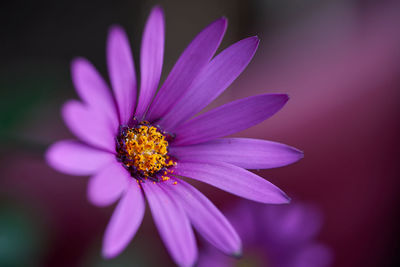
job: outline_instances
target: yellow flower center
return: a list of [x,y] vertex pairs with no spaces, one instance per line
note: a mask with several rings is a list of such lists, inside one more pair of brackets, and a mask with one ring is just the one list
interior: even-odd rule
[[117,146],[118,158],[131,173],[132,176],[140,181],[149,178],[154,181],[166,180],[170,179],[166,176],[170,171],[167,169],[175,164],[168,154],[168,142],[165,135],[160,130],[155,127],[150,125],[146,122],[142,122],[133,128],[125,126],[120,128],[120,134],[117,139]]

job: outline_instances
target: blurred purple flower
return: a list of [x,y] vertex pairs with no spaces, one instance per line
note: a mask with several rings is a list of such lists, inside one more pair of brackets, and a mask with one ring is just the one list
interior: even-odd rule
[[178,265],[192,266],[197,257],[197,248],[191,224],[211,243],[227,254],[241,254],[241,242],[235,230],[215,206],[201,193],[178,177],[190,177],[242,197],[264,203],[288,203],[288,197],[278,188],[264,179],[246,170],[278,167],[295,162],[302,157],[302,152],[283,144],[255,139],[234,138],[218,139],[260,123],[280,110],[289,98],[285,94],[263,94],[230,103],[190,119],[223,92],[243,70],[251,60],[259,43],[258,37],[249,37],[232,45],[213,58],[228,25],[225,18],[218,19],[207,27],[193,40],[180,57],[156,95],[163,62],[164,36],[164,17],[161,8],[155,6],[150,15],[143,34],[140,65],[141,69],[140,90],[136,106],[137,92],[134,66],[127,36],[121,27],[111,27],[107,45],[108,69],[114,97],[110,92],[106,83],[91,64],[85,59],[76,59],[72,64],[72,78],[78,94],[83,102],[72,100],[66,103],[62,110],[63,118],[70,129],[82,142],[70,140],[60,141],[49,148],[46,157],[49,164],[59,171],[73,175],[92,175],[88,187],[88,198],[94,204],[100,206],[110,205],[121,198],[106,230],[103,245],[103,255],[107,258],[115,257],[124,249],[133,237],[142,221],[145,208],[144,196],[146,197],[158,230],[172,257]]
[[208,245],[200,254],[198,267],[215,266],[224,267],[235,266],[258,266],[281,267],[326,267],[331,265],[333,259],[331,250],[326,246],[315,241],[315,237],[319,233],[322,223],[322,217],[318,210],[312,205],[295,203],[290,205],[280,206],[268,206],[255,203],[243,202],[234,207],[231,211],[227,213],[227,217],[235,228],[242,239],[245,248],[243,257],[240,259],[236,259],[229,257]]

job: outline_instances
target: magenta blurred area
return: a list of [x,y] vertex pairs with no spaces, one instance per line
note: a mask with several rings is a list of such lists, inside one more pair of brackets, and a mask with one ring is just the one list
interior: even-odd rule
[[[270,170],[255,171],[281,188],[296,201],[305,201],[318,206],[324,216],[324,223],[318,240],[331,248],[334,255],[334,266],[398,266],[400,259],[397,254],[399,238],[399,163],[400,105],[400,3],[396,1],[238,1],[186,1],[159,1],[166,13],[166,42],[164,79],[181,51],[202,27],[223,14],[229,18],[229,27],[221,48],[248,36],[258,34],[261,40],[260,46],[252,62],[244,72],[210,108],[240,98],[261,93],[289,93],[289,103],[272,118],[235,136],[261,138],[289,144],[304,151],[305,158],[291,166]],[[76,96],[69,75],[69,61],[76,56],[86,56],[106,76],[105,43],[108,26],[116,22],[124,26],[130,36],[135,58],[138,64],[141,30],[150,8],[157,2],[149,1],[94,2],[68,1],[54,2],[39,1],[35,5],[27,3],[22,7],[12,3],[1,11],[5,31],[1,43],[0,104],[0,266],[109,266],[168,266],[173,265],[159,237],[148,210],[140,230],[125,252],[111,261],[102,260],[100,255],[102,236],[113,208],[99,208],[91,205],[86,198],[87,177],[74,177],[57,173],[45,164],[43,154],[47,146],[57,140],[73,137],[63,123],[59,111],[63,102]],[[234,206],[239,199],[221,191],[196,183],[222,210]]]

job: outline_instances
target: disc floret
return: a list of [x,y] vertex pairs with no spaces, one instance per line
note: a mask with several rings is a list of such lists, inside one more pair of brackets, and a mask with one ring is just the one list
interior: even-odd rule
[[117,154],[117,158],[131,174],[131,176],[135,178],[140,182],[149,179],[155,182],[164,181],[169,179],[168,174],[173,171],[169,168],[176,164],[174,160],[168,155],[168,147],[171,136],[157,127],[152,125],[145,121],[143,121],[133,127],[125,126],[121,126],[117,140],[116,148]]

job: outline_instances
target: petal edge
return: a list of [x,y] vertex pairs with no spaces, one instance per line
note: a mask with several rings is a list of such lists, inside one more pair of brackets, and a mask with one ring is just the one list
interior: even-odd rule
[[284,204],[290,202],[290,198],[280,189],[268,181],[253,173],[236,166],[230,164],[219,162],[179,162],[174,171],[175,175],[191,178],[199,181],[204,182],[228,192],[247,199],[262,203],[279,204]]
[[[135,182],[131,182],[128,189],[118,204],[110,220],[104,235],[102,253],[104,257],[108,259],[116,256],[124,250],[136,233],[142,221],[145,209],[145,204],[142,192],[139,187]],[[136,208],[131,204],[135,202]]]

